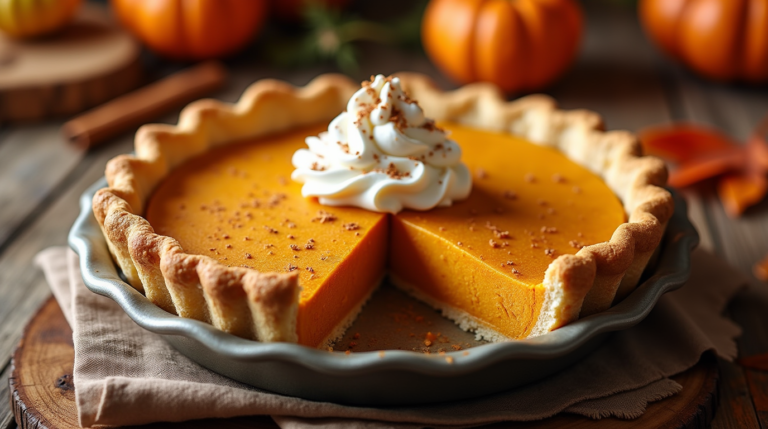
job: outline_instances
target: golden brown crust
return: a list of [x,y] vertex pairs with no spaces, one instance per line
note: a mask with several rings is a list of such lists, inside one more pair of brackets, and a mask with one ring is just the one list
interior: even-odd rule
[[[178,125],[145,125],[136,133],[136,156],[120,155],[109,162],[105,173],[110,187],[98,191],[93,200],[94,215],[103,229],[111,253],[131,284],[159,306],[180,316],[202,320],[233,334],[265,341],[297,341],[295,328],[299,286],[296,274],[261,273],[250,269],[227,267],[206,256],[186,254],[176,240],[155,234],[148,222],[140,216],[153,190],[170,171],[188,159],[221,144],[330,120],[342,110],[358,86],[341,75],[322,75],[301,89],[272,79],[257,82],[233,105],[210,100],[196,101],[182,111]],[[580,315],[608,309],[618,292],[620,297],[632,290],[661,237],[673,208],[670,194],[660,187],[666,183],[666,171],[661,161],[641,156],[641,149],[634,136],[624,132],[603,132],[600,116],[586,111],[560,111],[547,96],[530,96],[508,103],[492,85],[472,84],[452,92],[439,91],[427,77],[414,74],[400,74],[405,89],[421,104],[427,115],[439,120],[460,122],[480,128],[510,132],[534,142],[555,147],[580,164],[599,174],[622,200],[630,221],[618,228],[609,242],[586,247],[574,255],[564,255],[553,261],[547,272],[544,287],[548,289],[549,313],[542,311],[533,333],[538,335],[568,323]]]
[[[628,216],[628,222],[620,226],[608,242],[585,247],[574,256],[564,255],[553,261],[546,273],[544,285],[549,298],[557,300],[557,311],[540,316],[532,336],[544,333],[578,318],[608,309],[616,299],[621,299],[634,289],[653,251],[658,247],[674,208],[672,197],[663,187],[667,181],[667,171],[663,162],[657,158],[642,156],[642,149],[635,135],[624,131],[603,131],[602,120],[597,114],[583,110],[567,111],[558,110],[553,100],[543,95],[535,95],[508,102],[494,86],[486,84],[471,84],[454,91],[444,92],[437,88],[430,79],[418,74],[400,73],[400,77],[405,90],[420,103],[426,115],[440,121],[453,121],[480,128],[508,132],[522,137],[537,144],[555,147],[571,159],[600,176],[622,201]],[[545,302],[544,308],[552,303]]]

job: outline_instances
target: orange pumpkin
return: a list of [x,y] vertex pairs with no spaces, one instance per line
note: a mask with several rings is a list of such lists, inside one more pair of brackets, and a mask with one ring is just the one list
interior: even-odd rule
[[422,24],[422,41],[425,49],[432,60],[443,72],[460,83],[486,81],[494,83],[507,92],[534,91],[547,86],[559,77],[569,66],[577,53],[582,32],[583,20],[580,8],[574,0],[433,0],[427,5]]
[[60,29],[70,22],[81,5],[82,0],[37,1],[33,0],[0,0],[0,31],[14,38],[32,38],[52,33]]
[[670,55],[679,59],[692,69],[705,76],[716,80],[727,81],[740,80],[756,83],[768,82],[768,0],[642,0],[639,4],[640,17],[646,31],[655,42]]
[[151,49],[161,55],[176,59],[193,60],[222,57],[235,52],[246,45],[260,28],[264,19],[266,4],[264,0],[112,0],[112,4],[119,18],[128,29]]

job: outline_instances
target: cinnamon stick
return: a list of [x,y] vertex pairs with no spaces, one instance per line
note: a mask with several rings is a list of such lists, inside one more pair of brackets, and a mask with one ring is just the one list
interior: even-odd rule
[[201,97],[222,86],[226,79],[226,70],[220,62],[208,61],[174,74],[103,104],[65,123],[62,128],[63,135],[72,143],[85,149],[91,148],[125,131],[154,119],[172,109]]

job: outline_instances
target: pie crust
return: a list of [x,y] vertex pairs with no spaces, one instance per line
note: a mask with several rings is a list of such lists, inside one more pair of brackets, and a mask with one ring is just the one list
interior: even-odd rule
[[[300,287],[296,273],[264,273],[251,269],[225,266],[207,256],[186,254],[175,239],[156,234],[142,215],[153,190],[177,165],[214,147],[248,138],[264,136],[300,126],[328,122],[345,108],[348,98],[360,87],[342,75],[321,75],[301,89],[276,80],[262,80],[252,85],[235,105],[204,99],[185,107],[176,126],[155,124],[142,126],[135,137],[135,155],[121,155],[108,162],[105,174],[110,187],[99,190],[93,198],[93,209],[113,257],[131,285],[163,309],[178,315],[205,321],[226,332],[263,341],[297,342],[296,323]],[[610,241],[584,247],[574,255],[561,255],[550,264],[544,278],[545,300],[531,336],[540,335],[583,317],[606,309],[632,291],[659,244],[673,211],[672,197],[664,188],[668,172],[662,160],[644,156],[635,135],[622,131],[604,132],[600,116],[589,111],[559,111],[551,98],[537,94],[509,102],[490,84],[471,84],[454,91],[442,92],[425,75],[400,73],[401,85],[423,108],[427,116],[439,121],[448,121],[488,130],[508,132],[537,144],[555,147],[575,162],[598,174],[622,201],[629,220],[617,228]],[[505,337],[490,332],[485,336],[497,340]]]

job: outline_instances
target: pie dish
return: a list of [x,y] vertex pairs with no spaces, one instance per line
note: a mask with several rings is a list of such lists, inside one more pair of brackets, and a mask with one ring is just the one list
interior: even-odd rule
[[[282,394],[315,400],[361,405],[411,405],[473,398],[509,389],[540,379],[577,362],[605,340],[609,332],[631,328],[645,318],[663,294],[678,288],[689,278],[692,251],[698,241],[697,233],[687,218],[685,203],[681,197],[675,196],[675,212],[670,220],[656,261],[652,260],[636,290],[625,299],[608,310],[576,321],[546,335],[522,340],[485,344],[466,350],[427,354],[398,350],[396,346],[382,352],[331,353],[291,343],[266,343],[244,339],[224,332],[207,323],[174,315],[161,309],[126,282],[113,261],[98,223],[93,215],[92,200],[97,190],[107,185],[103,177],[81,196],[81,213],[69,234],[69,244],[78,253],[84,282],[91,291],[115,301],[130,318],[150,333],[161,336],[184,355],[203,366],[237,381]],[[401,340],[404,335],[393,331],[394,340]],[[366,306],[361,317],[367,317],[371,307]],[[336,344],[336,349],[343,351],[346,344]]]
[[[661,160],[642,156],[637,140],[627,132],[602,132],[599,116],[585,111],[558,111],[550,99],[537,95],[507,103],[492,86],[471,85],[452,92],[441,92],[424,75],[400,74],[401,85],[428,115],[464,138],[465,153],[474,140],[486,145],[476,153],[495,153],[508,143],[524,153],[559,152],[547,155],[546,161],[563,171],[547,177],[519,170],[516,190],[497,188],[511,183],[502,163],[492,168],[491,155],[477,156],[475,197],[449,208],[420,212],[406,211],[394,216],[347,208],[327,209],[297,195],[295,186],[271,172],[258,181],[272,180],[258,207],[246,207],[251,216],[270,214],[272,223],[258,228],[274,242],[265,243],[253,228],[245,235],[215,229],[210,233],[201,226],[210,223],[196,215],[186,220],[180,212],[191,208],[175,200],[192,181],[212,182],[211,190],[231,191],[233,179],[215,182],[199,172],[219,158],[246,159],[247,151],[256,148],[250,159],[257,159],[264,146],[291,147],[297,135],[312,135],[320,129],[299,129],[329,122],[359,87],[340,75],[321,76],[300,90],[275,80],[255,83],[234,107],[206,99],[186,107],[177,126],[149,125],[138,130],[135,156],[121,156],[109,162],[106,174],[110,186],[95,193],[92,207],[114,258],[129,282],[165,311],[210,323],[225,332],[266,342],[282,341],[322,347],[334,342],[356,316],[388,266],[393,283],[438,309],[464,327],[492,340],[542,335],[584,316],[605,310],[631,293],[659,244],[673,209],[672,197],[663,187],[667,173]],[[289,258],[282,271],[235,266],[234,254],[260,264],[273,245]],[[549,224],[514,237],[500,224],[514,213],[528,213],[525,221],[542,223],[549,214]],[[335,263],[323,273],[308,265],[297,271],[290,259],[315,252]],[[296,251],[298,233],[286,233],[292,223],[302,229],[303,250]],[[200,210],[213,216],[228,209],[223,203]],[[250,240],[261,246],[259,255],[241,250]],[[262,158],[254,171],[267,171],[274,162]],[[524,209],[538,193],[540,212]],[[233,216],[220,221],[248,226],[247,221]],[[249,139],[260,139],[256,144],[218,146]],[[570,200],[562,198],[564,188],[575,195]],[[487,248],[468,245],[485,239]],[[509,265],[499,259],[511,254],[515,251]],[[218,241],[223,248],[205,243],[205,239]],[[173,238],[162,234],[162,228],[172,230]],[[481,238],[476,228],[495,238]],[[541,157],[536,155],[521,160],[525,163]],[[198,242],[198,252],[186,251]],[[236,170],[228,176],[249,175]]]

